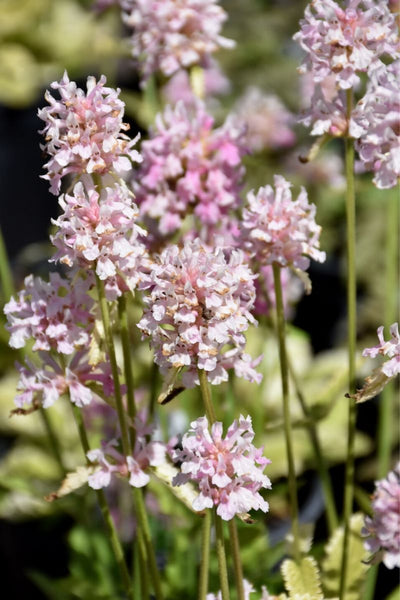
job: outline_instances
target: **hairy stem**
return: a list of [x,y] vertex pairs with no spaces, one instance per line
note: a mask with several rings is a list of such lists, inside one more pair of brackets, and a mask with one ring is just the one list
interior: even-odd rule
[[[348,321],[348,385],[350,395],[355,392],[356,377],[355,366],[356,344],[356,277],[355,254],[355,198],[354,175],[354,146],[352,138],[346,137],[345,143],[346,182],[347,180],[346,199],[347,243],[347,299]],[[343,516],[344,522],[343,552],[342,554],[340,588],[340,600],[345,599],[350,531],[350,519],[353,505],[354,487],[354,447],[356,427],[356,404],[350,399],[348,414],[348,430],[347,453],[345,472],[345,482]],[[349,121],[351,115],[353,100],[353,94],[351,88],[347,93],[347,113]]]
[[202,527],[201,554],[201,558],[198,593],[198,600],[206,600],[208,589],[209,569],[210,547],[210,539],[212,515],[210,510],[206,510],[203,520]]
[[285,321],[283,299],[280,272],[280,266],[274,262],[273,267],[274,282],[276,301],[277,324],[282,387],[284,429],[288,466],[288,480],[292,526],[294,555],[297,562],[300,560],[300,542],[296,477],[294,462],[293,446],[291,426],[291,420],[289,400],[289,371],[287,357],[285,337]]

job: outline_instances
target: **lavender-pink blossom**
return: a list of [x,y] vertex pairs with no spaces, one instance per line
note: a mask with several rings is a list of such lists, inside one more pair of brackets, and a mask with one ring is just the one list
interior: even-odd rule
[[105,187],[99,193],[93,185],[85,181],[86,187],[80,181],[74,188],[72,195],[67,194],[60,196],[59,203],[64,212],[53,222],[58,228],[56,234],[50,238],[58,250],[53,259],[71,267],[76,265],[85,268],[93,267],[101,280],[105,281],[107,299],[113,300],[125,291],[133,289],[146,278],[143,266],[146,259],[146,249],[140,237],[147,234],[136,222],[139,212],[126,185],[115,184],[111,187]]
[[257,324],[251,313],[255,298],[254,277],[247,264],[243,262],[243,253],[234,249],[227,260],[222,249],[208,250],[197,240],[193,242],[187,241],[182,249],[172,245],[166,248],[152,266],[150,275],[152,283],[150,294],[144,300],[146,308],[138,326],[146,337],[150,337],[150,343],[155,352],[155,360],[164,375],[172,369],[185,369],[182,376],[184,386],[191,387],[199,384],[197,368],[204,369],[211,383],[217,384],[228,379],[227,369],[233,368],[238,376],[258,383],[262,376],[253,369],[260,359],[254,361],[244,352],[246,340],[244,334],[250,323]]
[[372,498],[372,503],[373,517],[365,517],[365,526],[362,533],[368,537],[365,542],[365,546],[368,551],[375,554],[375,560],[381,559],[388,569],[392,569],[396,567],[400,568],[400,461],[396,466],[393,471],[389,472],[386,478],[376,482],[375,492]]
[[98,465],[94,472],[89,476],[88,481],[89,485],[94,489],[100,489],[108,486],[114,473],[124,477],[128,478],[130,485],[134,487],[143,487],[149,482],[150,478],[147,472],[149,466],[157,466],[163,463],[165,459],[166,447],[160,442],[152,441],[148,441],[148,437],[152,432],[154,428],[146,425],[143,413],[138,413],[134,423],[136,435],[135,440],[135,445],[132,456],[124,456],[116,449],[117,443],[115,439],[103,445],[103,449],[94,449],[86,453],[89,461]]
[[295,135],[292,128],[294,121],[294,117],[283,104],[281,100],[275,95],[265,93],[257,87],[250,87],[239,101],[236,110],[239,119],[245,123],[246,127],[246,139],[247,145],[252,151],[257,152],[264,150],[275,150],[292,146],[295,142]]
[[181,472],[173,480],[173,485],[180,485],[190,480],[198,484],[199,494],[193,503],[194,510],[199,511],[216,506],[216,513],[224,520],[229,520],[239,513],[246,513],[250,510],[268,511],[268,504],[259,493],[261,488],[271,489],[270,479],[262,473],[270,461],[262,455],[263,448],[256,448],[252,443],[254,436],[251,419],[240,416],[228,429],[226,436],[222,438],[223,426],[219,421],[213,424],[210,432],[207,417],[202,417],[191,423],[191,427],[182,440],[182,450],[174,450],[174,460],[180,463]]
[[77,349],[87,346],[90,340],[90,334],[93,327],[94,318],[91,312],[94,300],[87,294],[91,286],[90,278],[85,279],[77,278],[72,287],[70,279],[65,279],[56,273],[51,273],[49,283],[38,277],[29,276],[25,278],[24,289],[20,291],[16,301],[13,297],[6,305],[4,309],[8,322],[7,329],[11,335],[9,345],[14,348],[22,348],[31,337],[34,341],[33,350],[49,351],[54,350],[63,354],[71,354]]
[[325,253],[319,250],[319,239],[321,227],[316,224],[315,219],[316,208],[314,204],[309,204],[306,190],[302,188],[297,200],[292,200],[291,184],[281,176],[275,174],[274,179],[275,190],[269,185],[259,189],[257,193],[251,191],[247,196],[247,205],[243,210],[242,225],[244,246],[261,265],[277,263],[284,267],[291,266],[303,270],[307,269],[311,258],[320,262],[325,261]]
[[120,0],[124,10],[123,18],[126,25],[133,30],[131,41],[133,55],[137,60],[141,68],[143,81],[147,80],[151,74],[159,71],[168,77],[180,69],[207,62],[211,54],[222,47],[229,48],[234,47],[234,42],[220,35],[221,27],[227,17],[226,13],[216,0]]
[[98,82],[91,75],[87,80],[87,93],[77,87],[76,82],[70,81],[66,72],[60,82],[52,82],[51,87],[59,91],[60,99],[55,99],[47,90],[45,97],[50,106],[39,110],[38,115],[46,124],[42,132],[45,136],[45,143],[42,147],[50,156],[50,160],[44,165],[48,172],[43,177],[51,182],[50,192],[58,194],[62,178],[69,173],[81,174],[86,173],[103,175],[110,172],[120,175],[130,170],[133,162],[141,162],[141,155],[133,148],[140,135],[132,140],[121,131],[129,130],[129,125],[123,122],[124,104],[118,97],[120,91],[105,86],[106,79],[103,75]]
[[384,189],[396,186],[400,176],[400,59],[388,66],[382,65],[377,68],[371,73],[370,78],[365,96],[359,101],[352,114],[352,118],[350,122],[350,134],[357,139],[356,146],[361,160],[365,168],[374,172],[374,182],[378,188]]
[[[198,220],[200,229],[212,228],[232,210],[240,205],[239,191],[244,169],[240,160],[245,153],[244,128],[231,116],[219,129],[213,129],[213,118],[207,113],[203,102],[197,101],[194,106],[188,107],[179,102],[174,109],[167,107],[162,116],[158,114],[155,128],[151,133],[151,138],[142,143],[143,163],[135,180],[134,189],[141,214],[155,224],[158,236],[162,238],[172,234],[181,228],[184,218],[192,212]],[[208,235],[203,232],[201,238],[207,240]]]
[[337,85],[342,89],[348,89],[355,86],[360,81],[358,73],[367,71],[378,62],[379,57],[386,54],[394,58],[398,56],[399,48],[399,38],[394,15],[389,10],[387,0],[347,0],[343,6],[333,0],[314,0],[305,8],[305,18],[300,22],[301,30],[293,36],[306,53],[306,58],[299,72],[312,71],[315,82],[320,82],[330,75],[335,74]]
[[383,334],[384,327],[382,326],[378,328],[377,332],[379,341],[378,345],[373,347],[364,349],[363,356],[368,356],[374,359],[378,354],[385,356],[389,359],[384,362],[381,368],[382,373],[390,379],[400,373],[400,338],[398,326],[398,323],[393,323],[390,328],[391,337],[389,341],[385,341]]
[[300,123],[307,127],[312,127],[311,131],[311,135],[322,135],[327,134],[334,137],[339,137],[345,135],[348,130],[348,120],[346,112],[346,105],[345,92],[340,90],[333,97],[325,96],[324,87],[317,83],[312,96],[310,106],[307,110],[303,111],[299,119]]

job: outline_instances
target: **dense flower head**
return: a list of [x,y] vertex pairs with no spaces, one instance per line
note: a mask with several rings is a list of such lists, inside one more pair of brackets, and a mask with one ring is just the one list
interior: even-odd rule
[[371,0],[347,0],[343,7],[333,0],[314,0],[305,8],[305,17],[300,23],[301,29],[294,37],[307,54],[300,72],[311,71],[316,82],[322,82],[328,75],[335,74],[337,85],[342,89],[348,89],[355,86],[360,81],[358,73],[367,71],[379,61],[379,57],[386,54],[394,58],[399,54],[399,40],[397,28],[394,16],[390,11],[386,0],[375,1]]
[[257,152],[264,150],[273,150],[292,146],[295,142],[295,135],[292,128],[294,121],[294,117],[283,104],[279,98],[273,94],[268,94],[256,87],[252,87],[248,89],[243,97],[238,103],[236,111],[240,120],[246,124],[246,141],[248,146],[252,151]]
[[345,92],[340,91],[332,97],[325,95],[324,88],[318,82],[315,86],[309,109],[304,110],[299,119],[300,123],[307,127],[312,127],[310,134],[318,136],[328,134],[334,137],[340,137],[347,133],[348,127],[348,120],[346,112],[346,105]]
[[378,328],[377,332],[379,341],[378,345],[373,347],[364,349],[363,356],[374,358],[379,354],[388,357],[388,360],[383,363],[381,370],[389,378],[393,377],[400,373],[400,338],[398,326],[398,323],[395,323],[390,326],[391,340],[385,341],[383,334],[384,327],[382,326]]
[[365,526],[362,534],[369,536],[365,542],[366,549],[372,553],[376,554],[376,559],[381,559],[388,569],[392,569],[395,567],[400,567],[400,461],[393,471],[389,472],[386,478],[376,482],[376,486],[372,501],[373,517],[365,517]]
[[113,474],[117,474],[123,477],[128,477],[130,486],[137,487],[143,487],[149,482],[150,478],[147,472],[149,466],[157,466],[163,463],[165,459],[166,448],[163,443],[149,440],[154,428],[146,424],[143,412],[139,412],[136,417],[134,422],[135,430],[135,446],[131,456],[124,456],[116,449],[117,441],[114,439],[104,444],[102,449],[93,449],[87,453],[87,457],[91,463],[95,463],[97,467],[93,473],[89,476],[88,481],[89,485],[94,489],[100,489],[108,486],[111,482]]
[[120,0],[124,10],[123,18],[127,26],[133,29],[131,41],[133,55],[138,61],[141,66],[142,75],[144,82],[151,74],[159,71],[168,77],[180,69],[203,63],[209,59],[210,55],[221,47],[230,48],[234,46],[234,42],[220,35],[221,27],[227,17],[226,13],[216,0]]
[[90,340],[90,334],[93,327],[94,318],[91,312],[93,301],[88,292],[91,285],[91,279],[77,278],[72,286],[70,279],[64,279],[57,273],[50,273],[50,281],[46,282],[42,278],[30,275],[25,278],[24,289],[19,292],[16,301],[13,297],[5,306],[4,310],[8,323],[6,327],[11,335],[9,345],[14,348],[23,348],[29,338],[34,340],[33,351],[46,351],[55,350],[63,354],[71,354],[77,349],[87,346]]
[[188,481],[197,482],[200,493],[193,503],[194,510],[199,511],[216,506],[216,513],[224,520],[231,520],[236,514],[245,513],[252,509],[267,512],[269,506],[259,493],[260,488],[271,488],[270,478],[263,474],[265,467],[270,461],[262,456],[263,448],[257,449],[252,443],[254,435],[251,418],[240,415],[239,419],[234,421],[223,438],[223,426],[221,422],[214,423],[209,431],[209,423],[205,416],[193,421],[188,432],[184,434],[182,441],[182,450],[178,449],[174,451],[173,457],[175,461],[180,463],[181,472],[173,479],[173,485],[180,485]]
[[307,269],[311,258],[320,262],[325,261],[325,253],[319,250],[319,239],[321,228],[315,221],[316,205],[308,203],[307,191],[303,187],[296,201],[292,199],[291,184],[281,176],[275,174],[274,179],[275,189],[268,185],[259,189],[257,193],[251,191],[247,196],[247,205],[243,210],[242,224],[244,246],[253,255],[260,265],[277,263],[284,267],[291,266],[303,270]]
[[204,369],[211,383],[217,384],[228,379],[227,369],[234,368],[236,375],[258,383],[262,376],[253,369],[260,359],[253,361],[244,351],[246,340],[244,334],[250,323],[257,324],[251,312],[255,298],[254,278],[240,251],[234,249],[227,260],[222,249],[208,250],[198,241],[187,241],[182,249],[174,245],[166,248],[152,266],[150,275],[152,283],[150,294],[144,298],[146,307],[143,316],[138,325],[144,336],[150,337],[150,343],[155,352],[155,361],[161,368],[162,373],[166,374],[172,369],[185,369],[181,378],[186,388],[199,384],[197,368]]
[[394,187],[398,182],[400,175],[400,59],[388,66],[382,65],[372,71],[365,96],[359,101],[352,114],[350,125],[350,134],[357,139],[356,146],[361,160],[366,169],[374,172],[374,183],[381,189]]
[[213,118],[207,113],[203,102],[197,101],[194,106],[187,107],[180,101],[174,109],[168,106],[162,115],[157,115],[156,126],[151,134],[151,138],[142,144],[143,162],[134,185],[136,199],[142,215],[156,223],[159,237],[171,235],[181,228],[185,216],[193,212],[200,224],[200,228],[213,227],[233,209],[237,208],[240,202],[239,193],[244,170],[240,159],[245,154],[244,128],[231,117],[219,128],[213,130]]
[[111,172],[121,175],[131,169],[131,162],[141,162],[141,155],[133,148],[140,135],[132,140],[121,131],[129,130],[129,125],[123,122],[124,104],[118,97],[120,91],[105,86],[106,78],[102,75],[98,82],[90,75],[87,80],[87,92],[77,87],[76,82],[70,81],[66,72],[60,82],[52,82],[51,87],[59,92],[60,99],[56,99],[46,90],[45,99],[51,105],[39,110],[38,115],[46,124],[42,132],[45,136],[45,143],[42,147],[50,156],[50,160],[44,165],[48,172],[43,177],[51,182],[50,192],[58,194],[62,178],[69,173],[81,174],[85,173],[102,175]]
[[129,289],[133,289],[146,278],[144,270],[144,262],[146,258],[146,250],[141,238],[147,234],[136,222],[139,212],[126,185],[115,184],[111,187],[103,187],[99,193],[93,185],[84,185],[81,181],[74,186],[73,194],[60,195],[59,203],[64,212],[53,222],[58,228],[56,234],[51,239],[57,250],[53,260],[61,262],[71,267],[76,266],[87,268],[94,267],[99,278],[104,281],[108,299],[113,300]]
[[100,384],[105,395],[109,397],[113,394],[113,383],[110,365],[106,362],[101,362],[94,366],[90,364],[85,350],[76,353],[68,365],[62,368],[47,352],[39,352],[41,363],[39,367],[32,362],[27,360],[25,365],[17,364],[20,377],[17,386],[18,394],[15,399],[15,403],[18,408],[24,410],[28,407],[28,411],[40,407],[48,408],[62,395],[69,392],[71,401],[79,407],[89,405],[93,399],[100,400],[99,396],[88,386],[88,382]]
[[[174,105],[181,100],[186,104],[196,104],[196,96],[190,81],[190,76],[188,71],[181,69],[174,74],[163,87],[163,94],[168,104]],[[216,61],[210,60],[202,71],[203,85],[204,87],[203,92],[206,99],[215,96],[229,93],[230,87],[230,81],[222,72]]]

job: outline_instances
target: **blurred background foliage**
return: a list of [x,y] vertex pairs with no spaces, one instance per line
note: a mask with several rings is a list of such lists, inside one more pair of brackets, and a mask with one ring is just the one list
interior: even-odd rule
[[[0,127],[3,132],[0,158],[2,177],[1,223],[18,287],[27,273],[46,274],[51,249],[46,238],[50,217],[57,214],[56,199],[48,196],[47,187],[40,180],[39,120],[34,116],[45,89],[67,69],[71,79],[84,81],[87,75],[105,73],[110,85],[120,85],[132,128],[145,130],[153,115],[146,96],[141,95],[117,5],[98,15],[91,8],[91,0],[0,0]],[[19,357],[7,347],[8,334],[0,324],[0,532],[0,558],[17,597],[95,600],[110,598],[115,586],[113,560],[99,524],[102,519],[95,509],[94,495],[81,491],[50,504],[42,498],[58,488],[62,474],[51,450],[41,414],[9,418],[17,380],[11,365]],[[288,176],[297,187],[304,184],[317,208],[317,220],[323,227],[321,244],[328,256],[326,264],[312,268],[313,294],[302,299],[295,310],[289,334],[289,350],[334,480],[338,507],[342,501],[342,465],[345,455],[347,423],[344,277],[345,209],[343,187],[329,185],[330,156],[342,159],[342,143],[335,140],[321,153],[327,160],[320,179],[310,176],[309,165],[302,165],[296,157],[309,149],[313,141],[303,127],[295,124],[296,144],[290,150],[266,151],[247,157],[245,191],[271,182],[274,172]],[[240,411],[253,416],[257,445],[265,444],[265,453],[273,462],[267,469],[274,488],[268,496],[272,511],[252,526],[241,524],[240,532],[246,575],[259,590],[268,575],[269,591],[283,591],[277,566],[284,555],[289,512],[285,496],[286,457],[283,439],[278,355],[273,335],[260,328],[248,334],[250,354],[264,353],[263,382],[259,387],[237,380],[215,390],[216,402],[229,423]],[[291,112],[297,115],[301,109],[298,67],[302,55],[292,39],[307,2],[295,0],[227,0],[221,3],[230,15],[223,34],[237,41],[236,50],[219,52],[217,58],[232,87],[213,107],[218,122],[223,120],[249,85],[277,95]],[[376,327],[384,321],[386,246],[389,206],[398,199],[398,190],[378,191],[367,173],[357,179],[357,248],[359,332],[360,348],[374,344]],[[186,600],[195,595],[200,527],[165,485],[154,479],[147,497],[160,561],[169,584],[170,598]],[[320,540],[326,534],[323,497],[317,480],[307,424],[292,388],[294,443],[303,521],[316,523],[314,553],[324,555]],[[379,398],[361,407],[356,441],[359,506],[365,510],[376,473],[376,429]],[[67,404],[59,401],[48,413],[58,435],[64,464],[71,471],[84,461]],[[163,410],[159,427],[167,436],[181,430],[202,411],[197,391],[186,391]],[[131,504],[129,491],[122,486],[115,498],[115,512],[121,532],[129,542],[135,529],[128,516]],[[139,383],[149,381],[151,358],[147,348],[137,343],[138,333],[132,332]],[[394,448],[399,445],[398,408],[392,419]],[[359,358],[360,379],[371,370],[366,360]],[[216,564],[213,560],[210,590],[217,590]],[[45,547],[54,543],[58,551],[50,552]],[[24,182],[16,179],[22,167]],[[21,569],[28,574],[17,582]],[[166,532],[174,527],[173,541]]]

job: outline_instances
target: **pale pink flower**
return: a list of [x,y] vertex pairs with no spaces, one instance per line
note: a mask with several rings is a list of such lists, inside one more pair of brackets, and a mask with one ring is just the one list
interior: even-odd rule
[[258,383],[262,376],[253,369],[262,357],[254,361],[244,352],[246,340],[244,334],[250,324],[257,324],[251,313],[255,298],[254,277],[247,264],[243,262],[243,253],[234,249],[227,260],[222,249],[207,249],[197,240],[193,242],[187,241],[182,249],[172,245],[166,248],[152,266],[150,274],[152,284],[150,294],[143,299],[146,306],[143,316],[138,325],[145,337],[149,337],[151,346],[155,352],[155,361],[161,368],[161,373],[166,374],[172,369],[184,369],[182,379],[186,388],[199,384],[197,368],[204,369],[210,382],[216,385],[228,379],[227,369],[233,368],[238,376]]
[[124,456],[116,449],[117,441],[113,440],[103,445],[103,449],[93,449],[87,453],[87,457],[91,463],[95,463],[97,467],[93,474],[90,475],[88,479],[89,486],[95,489],[100,489],[108,486],[111,482],[113,474],[117,474],[128,479],[130,485],[134,487],[144,487],[151,480],[148,473],[149,467],[161,465],[165,460],[166,447],[163,443],[155,441],[149,441],[148,436],[152,433],[154,428],[146,425],[143,413],[138,413],[135,419],[135,446],[131,456]]
[[203,240],[208,238],[202,230],[215,227],[231,210],[237,208],[240,203],[239,193],[244,172],[241,159],[245,152],[243,127],[231,117],[219,128],[213,130],[213,118],[207,113],[203,102],[197,101],[193,106],[187,107],[180,101],[175,108],[167,107],[162,115],[157,115],[156,126],[151,133],[151,138],[142,143],[143,163],[133,183],[137,201],[142,216],[146,217],[146,223],[150,221],[149,229],[162,238],[171,235],[181,228],[184,218],[193,212],[199,224],[200,234]]
[[362,532],[367,538],[364,545],[369,552],[374,553],[374,562],[382,561],[388,569],[392,569],[396,567],[400,568],[400,461],[396,466],[393,471],[389,472],[386,478],[376,482],[375,492],[372,498],[372,503],[373,517],[365,517],[365,526]]
[[400,337],[397,323],[395,323],[390,326],[391,340],[385,341],[383,334],[384,327],[382,326],[378,328],[377,332],[379,341],[378,345],[373,347],[364,349],[363,354],[364,358],[368,356],[374,358],[378,355],[386,356],[389,360],[387,360],[382,364],[381,371],[389,378],[395,377],[396,375],[400,373]]
[[394,58],[398,56],[399,48],[399,38],[394,16],[389,10],[387,0],[376,2],[372,0],[347,0],[343,6],[333,0],[314,0],[305,8],[305,18],[300,22],[301,30],[293,36],[306,53],[306,58],[299,72],[311,71],[316,82],[320,82],[330,75],[335,74],[338,86],[342,89],[354,87],[360,80],[358,73],[367,71],[378,62],[380,56],[388,55]]
[[396,186],[400,176],[400,59],[387,66],[381,65],[371,73],[366,94],[358,103],[353,112],[350,124],[350,134],[357,139],[356,146],[361,160],[365,168],[374,172],[374,182],[378,188],[384,189]]
[[251,191],[247,196],[247,204],[243,211],[242,223],[243,239],[244,246],[257,261],[261,265],[276,263],[284,267],[291,266],[298,269],[305,270],[309,267],[310,258],[321,262],[325,261],[325,253],[319,250],[319,239],[321,227],[316,224],[315,219],[316,208],[314,204],[309,204],[306,190],[302,188],[297,200],[292,200],[291,184],[281,176],[275,174],[274,179],[275,189],[268,185],[259,189],[257,193]]
[[168,78],[180,69],[207,62],[211,54],[220,48],[231,48],[235,45],[233,41],[220,35],[221,27],[227,17],[226,13],[216,0],[120,0],[124,10],[123,19],[126,25],[133,30],[131,41],[132,53],[141,68],[142,78],[145,82],[151,74],[159,71]]
[[109,363],[102,362],[94,366],[89,363],[86,351],[77,352],[67,366],[61,367],[49,353],[39,352],[41,363],[40,368],[28,359],[24,365],[17,364],[20,377],[17,386],[18,394],[15,399],[16,406],[20,409],[30,411],[30,406],[34,410],[41,406],[48,408],[62,395],[69,392],[71,401],[79,407],[87,406],[94,399],[100,400],[99,396],[88,386],[88,382],[95,382],[101,385],[106,396],[111,396],[113,392],[113,383]]
[[302,113],[299,119],[300,123],[307,127],[312,127],[310,134],[319,136],[328,134],[334,137],[339,137],[345,135],[348,129],[348,121],[346,111],[346,100],[344,91],[340,91],[331,98],[326,97],[322,86],[317,82],[312,97],[310,107]]
[[255,87],[250,87],[236,105],[236,112],[240,120],[244,122],[246,126],[246,138],[247,146],[254,152],[259,152],[263,150],[275,150],[292,146],[295,142],[295,135],[292,128],[294,124],[294,117],[283,104],[279,98],[275,95],[266,93]]
[[120,175],[130,170],[133,162],[141,162],[141,155],[133,148],[139,138],[139,133],[133,141],[125,134],[120,132],[129,130],[129,125],[123,122],[124,104],[118,97],[120,91],[105,86],[106,79],[103,75],[98,82],[91,75],[87,80],[87,93],[77,87],[76,82],[70,81],[66,72],[60,82],[52,82],[51,87],[59,91],[60,99],[56,99],[46,90],[45,98],[50,105],[38,111],[38,115],[46,124],[42,132],[45,136],[45,143],[42,147],[50,156],[50,160],[44,165],[48,172],[43,177],[51,182],[50,192],[58,194],[62,178],[71,172],[80,175],[85,173],[103,175],[110,172]]
[[113,187],[103,187],[99,193],[88,178],[85,182],[86,188],[81,181],[74,188],[72,195],[66,194],[60,196],[59,203],[64,212],[57,219],[52,221],[58,228],[56,234],[50,238],[58,250],[52,260],[61,262],[71,267],[94,268],[98,276],[105,284],[107,299],[113,300],[127,290],[133,290],[146,279],[144,266],[146,261],[146,249],[141,239],[147,233],[136,223],[139,212],[127,187],[113,183]]
[[25,278],[23,290],[19,292],[17,299],[11,298],[4,308],[8,323],[6,327],[11,335],[9,345],[14,348],[23,348],[29,338],[34,340],[33,350],[49,351],[54,350],[63,354],[71,354],[77,349],[88,346],[94,321],[91,311],[93,300],[87,293],[92,285],[90,278],[85,279],[79,278],[71,286],[71,280],[62,278],[58,273],[50,273],[50,281],[46,282],[39,277],[29,276]]
[[194,510],[199,511],[216,506],[216,513],[224,520],[231,520],[236,514],[246,513],[250,510],[261,510],[266,513],[270,507],[258,491],[262,488],[271,489],[271,483],[268,477],[262,473],[270,461],[262,456],[263,448],[257,449],[252,443],[254,435],[251,418],[240,415],[239,420],[235,420],[228,430],[225,438],[222,437],[223,427],[221,422],[214,423],[209,431],[209,423],[205,416],[193,421],[188,432],[184,434],[182,441],[182,450],[176,449],[172,458],[179,463],[181,472],[173,479],[173,485],[180,485],[188,481],[198,483],[199,494],[193,503]]

